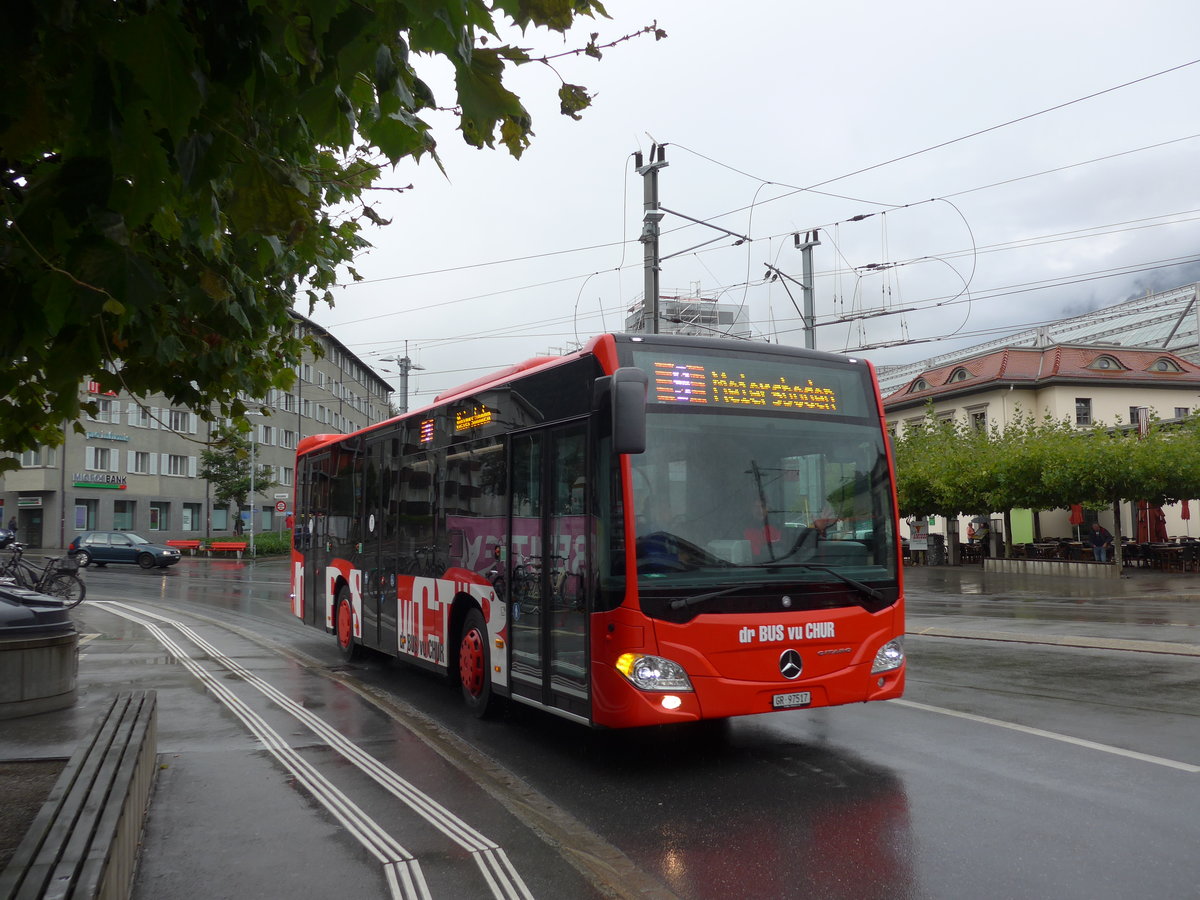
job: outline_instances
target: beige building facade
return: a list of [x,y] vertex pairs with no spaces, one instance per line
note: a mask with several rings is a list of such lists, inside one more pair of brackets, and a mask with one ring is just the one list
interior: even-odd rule
[[[1045,347],[1006,347],[963,356],[945,365],[923,371],[883,398],[889,429],[901,435],[905,427],[923,420],[931,403],[935,417],[950,418],[967,427],[1002,430],[1018,416],[1039,419],[1047,415],[1085,429],[1095,425],[1117,426],[1135,424],[1142,415],[1165,420],[1184,418],[1200,407],[1200,366],[1172,352],[1107,344],[1089,345],[1064,344]],[[1069,510],[1039,511],[1040,529],[1045,536],[1070,536]],[[1190,519],[1183,519],[1181,504],[1164,507],[1169,535],[1189,535],[1194,530]],[[1123,504],[1120,527],[1123,534],[1132,534],[1136,524],[1133,504]],[[1110,511],[1098,514],[1099,522],[1113,532],[1116,524]],[[967,518],[960,518],[958,541],[964,541]],[[945,534],[946,522],[941,521],[941,533]]]

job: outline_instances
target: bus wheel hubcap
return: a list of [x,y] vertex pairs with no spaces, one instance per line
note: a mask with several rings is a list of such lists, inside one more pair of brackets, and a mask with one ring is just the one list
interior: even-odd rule
[[464,635],[460,650],[460,674],[462,682],[472,696],[478,696],[482,688],[483,670],[483,652],[481,636],[477,630],[473,629]]

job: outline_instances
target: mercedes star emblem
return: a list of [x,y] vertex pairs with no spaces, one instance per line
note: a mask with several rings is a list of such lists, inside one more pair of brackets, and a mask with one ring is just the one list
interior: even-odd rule
[[779,662],[779,667],[782,675],[789,680],[794,680],[800,676],[802,669],[802,661],[800,653],[793,649],[789,649],[782,652]]

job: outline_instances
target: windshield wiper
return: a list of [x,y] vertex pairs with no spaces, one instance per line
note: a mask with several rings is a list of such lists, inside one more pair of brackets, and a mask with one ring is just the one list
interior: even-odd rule
[[768,587],[777,585],[778,581],[762,581],[760,582],[749,582],[723,589],[704,593],[685,598],[681,598],[670,601],[669,606],[673,609],[681,609],[702,603],[710,599],[731,594],[743,589]]
[[[769,569],[800,568],[826,572],[877,602],[884,602],[885,598],[884,594],[875,588],[854,579],[829,566],[817,564],[803,563],[779,564],[781,563],[763,563],[755,568]],[[670,601],[669,606],[673,609],[682,609],[697,605],[712,599],[734,593],[740,590],[779,586],[778,580],[748,582],[731,587]]]
[[759,565],[755,568],[773,569],[794,568],[822,571],[829,574],[866,595],[877,602],[882,602],[886,599],[882,592],[871,586],[850,577],[833,567],[828,565],[808,563],[790,563],[770,562]]

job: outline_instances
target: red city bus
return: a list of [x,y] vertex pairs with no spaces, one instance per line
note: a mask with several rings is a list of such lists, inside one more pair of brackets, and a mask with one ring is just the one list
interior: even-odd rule
[[874,370],[865,360],[775,345],[683,336],[608,334],[565,357],[533,359],[445,393],[424,408],[347,435],[319,435],[302,440],[297,453],[292,609],[305,622],[334,634],[347,660],[364,646],[452,675],[473,711],[482,716],[498,697],[529,704],[592,726],[624,728],[901,697],[905,678],[903,598],[893,470]]

